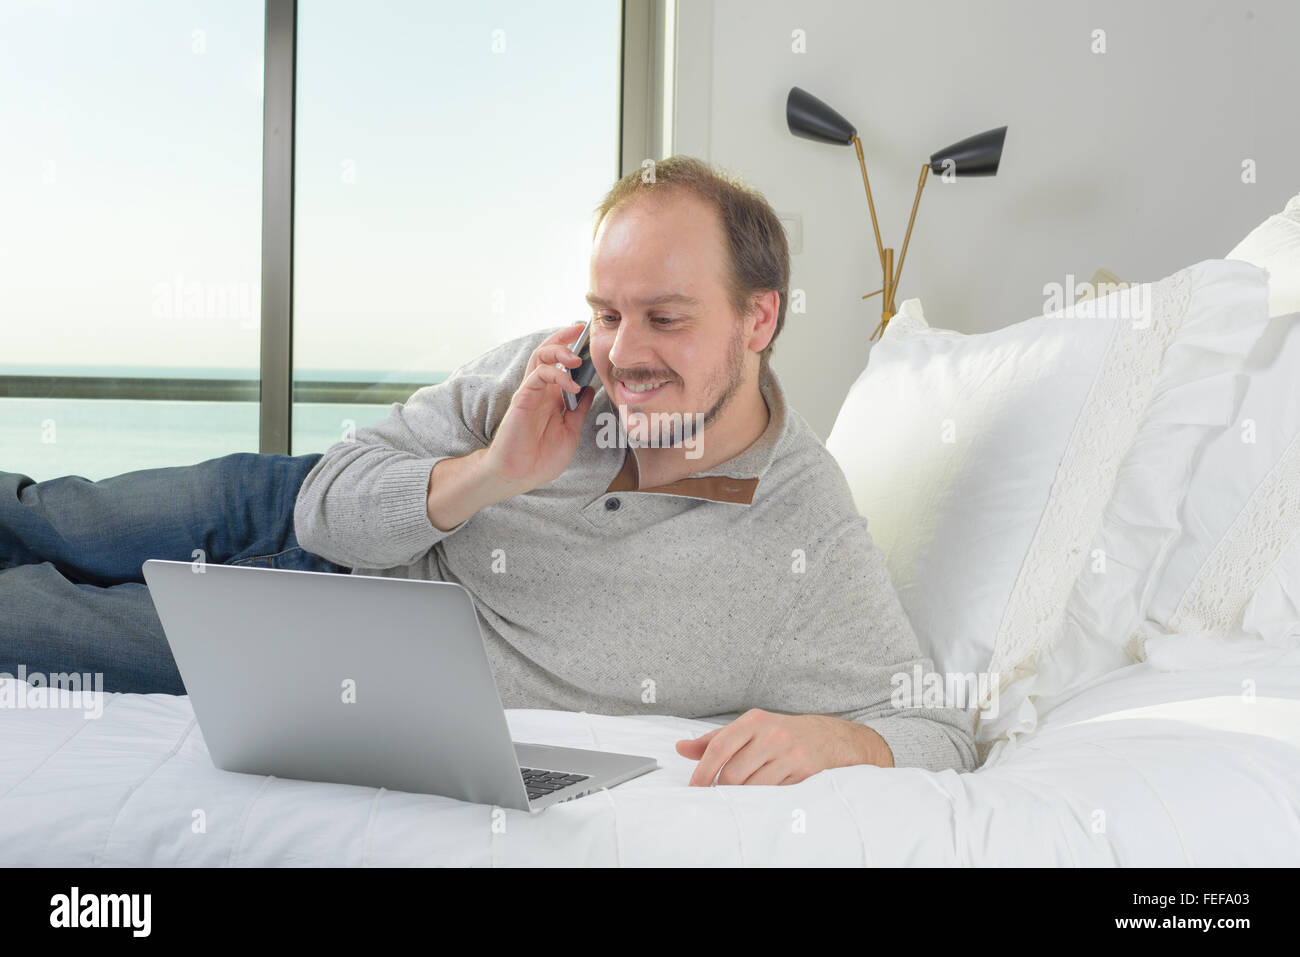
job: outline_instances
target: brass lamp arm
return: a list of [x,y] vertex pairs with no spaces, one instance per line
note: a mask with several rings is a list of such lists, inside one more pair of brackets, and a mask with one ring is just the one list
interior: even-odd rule
[[929,171],[928,163],[923,168],[920,176],[903,246],[899,257],[897,270],[893,269],[893,248],[884,250],[884,261],[882,269],[885,284],[883,290],[881,320],[869,339],[874,342],[882,334],[896,311],[894,302],[897,285],[901,277],[903,262],[908,246],[922,190]]
[[896,274],[889,283],[890,297],[887,308],[892,317],[895,312],[894,294],[900,280],[903,266],[922,190],[927,178],[930,168],[928,164],[923,164],[905,236],[905,240],[900,253]]
[[[866,191],[884,284],[882,288],[882,318],[871,337],[872,341],[879,336],[895,313],[895,293],[901,274],[921,195],[930,167],[924,163],[920,176],[902,248],[898,260],[896,270],[894,266],[893,250],[884,248],[880,233],[863,152],[860,139],[854,134],[851,139],[855,147]],[[869,293],[861,298],[869,298],[877,293]]]
[[883,245],[880,234],[866,167],[860,139],[855,135],[851,138],[857,154],[868,200],[875,238],[883,272],[885,265],[885,258]]

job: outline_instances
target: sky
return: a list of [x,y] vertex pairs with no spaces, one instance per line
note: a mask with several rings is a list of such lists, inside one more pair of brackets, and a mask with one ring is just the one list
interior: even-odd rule
[[[381,370],[395,378],[448,370],[511,336],[584,318],[593,210],[617,176],[619,11],[618,0],[566,0],[560,16],[554,3],[301,0],[299,7],[295,235],[295,367],[302,370]],[[260,276],[263,6],[261,0],[78,0],[0,2],[0,289],[0,373],[26,366],[137,370],[141,367],[257,368]]]

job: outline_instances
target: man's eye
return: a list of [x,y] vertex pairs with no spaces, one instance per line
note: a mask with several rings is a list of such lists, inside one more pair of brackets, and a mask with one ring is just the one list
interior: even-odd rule
[[[619,317],[607,314],[599,314],[594,317],[598,321],[605,324],[610,324],[619,321]],[[651,317],[652,322],[660,325],[661,327],[670,325],[675,322],[675,318],[659,316],[660,317]]]

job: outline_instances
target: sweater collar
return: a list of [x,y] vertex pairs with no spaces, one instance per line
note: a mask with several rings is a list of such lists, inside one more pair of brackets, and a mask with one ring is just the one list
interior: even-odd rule
[[640,490],[635,454],[628,448],[622,469],[605,492],[640,492],[677,495],[743,505],[751,504],[761,479],[771,465],[786,424],[786,403],[783,389],[771,367],[764,366],[760,371],[759,388],[769,410],[769,422],[760,437],[740,454],[707,470],[701,471],[671,483]]

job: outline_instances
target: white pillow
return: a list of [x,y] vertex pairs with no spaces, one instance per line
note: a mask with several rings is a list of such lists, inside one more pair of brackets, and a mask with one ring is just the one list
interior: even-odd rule
[[1300,193],[1290,199],[1282,211],[1269,217],[1250,233],[1227,254],[1226,259],[1244,261],[1266,268],[1270,273],[1269,316],[1278,316],[1300,312]]
[[928,328],[918,299],[906,300],[870,354],[868,365],[851,389],[826,443],[844,472],[876,545],[882,550],[900,598],[925,652],[939,672],[988,672],[1000,623],[1046,505],[1054,475],[1106,354],[1111,324],[1040,317],[980,336]]
[[1241,630],[1261,636],[1272,643],[1287,640],[1300,640],[1300,540],[1293,538],[1290,546],[1286,548],[1273,566],[1265,575],[1262,582],[1246,605],[1242,618]]
[[1213,430],[1231,423],[1240,399],[1234,372],[1259,336],[1265,322],[1266,273],[1245,263],[1211,260],[1187,268],[1157,283],[1146,283],[993,332],[969,336],[927,327],[918,300],[905,300],[850,392],[827,442],[846,475],[925,651],[940,673],[996,673],[1001,695],[982,702],[977,738],[985,755],[995,740],[1035,719],[1018,707],[1039,660],[1059,645],[1076,654],[1067,667],[1082,675],[1126,664],[1125,645],[1139,622],[1144,590],[1177,526],[1176,515],[1192,460]]
[[[1146,617],[1161,630],[1148,629],[1146,633],[1274,631],[1289,620],[1300,622],[1300,578],[1292,566],[1300,553],[1300,312],[1273,318],[1247,366],[1249,378],[1242,404],[1233,424],[1210,441],[1194,469],[1183,508],[1182,529],[1152,595]],[[1245,622],[1247,608],[1253,605],[1252,623]],[[1132,650],[1141,658],[1140,638]]]
[[1173,546],[1166,567],[1154,591],[1148,612],[1149,624],[1135,642],[1134,653],[1140,657],[1144,635],[1204,631],[1226,633],[1240,630],[1268,637],[1289,634],[1300,622],[1300,193],[1280,213],[1267,218],[1227,255],[1248,262],[1269,270],[1269,327],[1248,361],[1245,397],[1233,427],[1213,439],[1195,468],[1184,505],[1183,531]]

